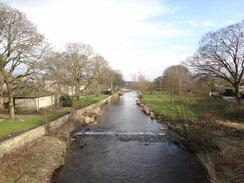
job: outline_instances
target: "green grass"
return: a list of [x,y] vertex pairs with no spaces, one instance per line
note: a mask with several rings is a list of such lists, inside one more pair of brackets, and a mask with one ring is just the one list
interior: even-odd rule
[[79,108],[83,106],[87,106],[91,104],[106,98],[110,95],[103,95],[97,96],[91,95],[93,96],[85,96],[81,97],[81,99],[79,103],[74,105],[76,105],[75,109],[76,108]]
[[91,104],[106,98],[109,96],[107,95],[101,95],[97,97],[93,95],[86,97],[82,96],[80,102],[75,102],[73,107],[62,107],[61,109],[46,113],[38,115],[27,115],[29,114],[23,115],[16,115],[16,119],[12,120],[4,118],[0,118],[0,138],[7,137],[5,136],[10,136],[15,133],[19,132],[24,131],[37,126],[44,123],[44,122],[49,121],[67,113],[73,111],[82,107],[87,106]]
[[144,94],[142,100],[141,100],[144,104],[148,105],[151,109],[162,115],[171,119],[196,119],[200,113],[214,113],[217,115],[222,114],[223,112],[230,104],[222,100],[218,99],[211,98],[207,96],[202,95],[196,96],[192,94],[188,94],[187,96],[173,96],[173,100],[171,102],[170,95],[165,92],[161,95],[159,92],[155,92],[151,94]]
[[163,118],[158,120],[161,121],[170,126],[176,133],[185,138],[185,139],[192,149],[193,148],[202,153],[203,159],[200,159],[210,175],[210,182],[218,182],[229,183],[233,182],[240,183],[244,182],[243,171],[244,164],[243,155],[244,143],[243,143],[244,128],[243,117],[244,107],[233,104],[220,99],[215,99],[205,95],[194,96],[193,93],[183,97],[177,96],[174,97],[173,102],[170,101],[170,96],[166,93],[161,94],[157,92],[151,94],[143,95],[142,102],[158,113],[174,120],[167,121]]

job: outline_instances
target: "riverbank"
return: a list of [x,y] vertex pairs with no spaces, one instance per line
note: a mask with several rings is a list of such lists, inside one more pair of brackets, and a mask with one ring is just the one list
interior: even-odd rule
[[[82,109],[77,110],[79,111],[75,111],[75,116],[80,116],[79,118],[73,119],[52,131],[47,135],[39,138],[36,140],[6,155],[0,159],[0,182],[3,183],[15,182],[17,183],[28,182],[39,183],[47,182],[51,182],[52,172],[57,168],[64,164],[64,157],[67,148],[70,142],[70,133],[81,125],[85,125],[87,119],[81,118],[80,113],[84,114]],[[100,101],[94,106],[100,107],[110,101],[112,97],[108,97],[106,101],[104,100],[103,105]],[[96,105],[99,103],[100,106]],[[86,107],[90,108],[91,106]]]
[[[182,143],[193,149],[198,153],[199,158],[208,171],[211,183],[240,183],[244,182],[243,172],[244,166],[244,126],[243,121],[234,122],[232,118],[228,120],[228,116],[226,114],[230,108],[232,109],[236,106],[229,106],[229,103],[225,105],[225,101],[209,98],[200,98],[196,99],[192,97],[187,98],[185,97],[176,97],[172,103],[169,96],[158,93],[144,95],[141,101],[145,104],[157,114],[156,117],[158,121],[164,123],[171,129],[185,139],[176,143]],[[238,117],[237,113],[234,113],[236,117]]]
[[76,129],[78,122],[74,120],[72,120],[67,123],[53,131],[48,136],[44,136],[30,143],[7,155],[0,159],[0,183],[7,183],[14,182],[18,183],[31,182],[36,183],[51,182],[52,172],[64,164],[64,157],[67,148],[70,142],[69,139],[70,132]]

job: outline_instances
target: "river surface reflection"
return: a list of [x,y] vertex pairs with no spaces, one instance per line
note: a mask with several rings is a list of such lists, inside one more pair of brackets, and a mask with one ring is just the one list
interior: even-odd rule
[[159,129],[165,127],[161,124],[158,124],[156,120],[152,120],[142,112],[136,104],[136,92],[129,92],[122,96],[108,105],[104,106],[100,116],[95,124],[80,128],[75,135],[77,140],[71,144],[65,160],[65,164],[59,172],[58,176],[54,179],[53,183],[132,183],[204,183],[208,182],[206,178],[206,173],[199,162],[196,156],[170,142],[170,138],[166,132]]

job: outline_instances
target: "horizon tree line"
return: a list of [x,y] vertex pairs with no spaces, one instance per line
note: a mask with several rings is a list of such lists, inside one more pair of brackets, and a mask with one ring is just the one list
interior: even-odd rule
[[23,85],[22,79],[37,73],[42,74],[47,79],[54,80],[57,87],[56,90],[56,100],[58,104],[61,88],[64,84],[74,85],[76,89],[76,98],[79,102],[81,92],[86,89],[94,83],[97,82],[98,88],[103,84],[107,73],[110,73],[109,82],[113,80],[114,84],[121,85],[123,81],[123,76],[120,71],[116,71],[111,68],[108,63],[100,54],[96,53],[91,45],[80,43],[66,43],[64,52],[58,52],[48,43],[43,35],[39,33],[36,26],[30,21],[29,21],[24,13],[16,9],[11,7],[4,3],[0,3],[0,111],[3,110],[3,86],[5,82],[7,87],[9,110],[9,118],[14,120],[15,116],[13,98],[15,86]]

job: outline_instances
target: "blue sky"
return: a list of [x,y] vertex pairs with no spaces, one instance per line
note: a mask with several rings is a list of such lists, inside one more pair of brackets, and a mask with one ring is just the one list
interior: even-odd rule
[[0,0],[0,2],[6,2],[11,6],[16,8],[26,13],[27,17],[38,27],[39,32],[43,33],[52,44],[56,46],[57,50],[61,50],[66,42],[80,42],[89,44],[107,60],[113,68],[121,70],[124,75],[126,80],[130,80],[132,74],[139,72],[143,72],[150,81],[163,73],[164,69],[175,64],[180,64],[186,57],[194,54],[198,47],[198,43],[203,35],[208,32],[239,22],[244,19],[244,0],[206,0],[202,1],[198,0],[38,0]]

